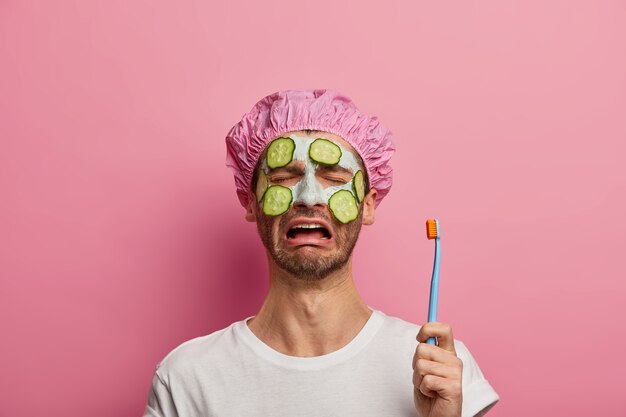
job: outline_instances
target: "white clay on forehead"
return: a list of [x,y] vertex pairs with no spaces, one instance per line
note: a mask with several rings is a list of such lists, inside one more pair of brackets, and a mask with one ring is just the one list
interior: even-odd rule
[[[318,138],[303,137],[292,135],[289,137],[294,140],[296,147],[293,156],[293,160],[301,160],[306,162],[310,162],[316,166],[318,164],[309,160],[309,151],[310,145]],[[354,154],[345,148],[340,144],[335,142],[330,139],[322,138],[329,141],[338,146],[341,150],[342,154],[338,165],[344,168],[351,169],[353,173],[356,173],[360,168],[357,160]]]
[[[293,139],[296,146],[293,155],[293,160],[305,161],[304,173],[303,177],[299,182],[294,185],[289,187],[293,196],[292,205],[299,202],[308,205],[322,204],[327,205],[330,198],[333,194],[340,190],[347,190],[354,194],[351,181],[341,185],[325,187],[320,183],[315,174],[318,164],[310,159],[309,154],[310,145],[317,139],[292,135],[289,137]],[[354,154],[345,148],[340,144],[326,138],[341,149],[342,154],[338,166],[351,170],[353,175],[360,169],[358,162]],[[266,173],[270,173],[267,165],[267,158],[263,162],[263,168]]]

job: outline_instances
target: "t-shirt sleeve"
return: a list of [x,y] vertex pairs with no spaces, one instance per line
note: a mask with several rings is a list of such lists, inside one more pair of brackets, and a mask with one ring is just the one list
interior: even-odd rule
[[473,417],[489,405],[493,404],[499,400],[499,396],[484,377],[477,363],[467,348],[462,342],[455,340],[455,347],[458,357],[463,361],[463,367],[462,386],[463,394],[462,417]]
[[178,413],[175,406],[169,387],[164,383],[155,371],[153,378],[146,408],[144,412],[144,417],[178,417]]

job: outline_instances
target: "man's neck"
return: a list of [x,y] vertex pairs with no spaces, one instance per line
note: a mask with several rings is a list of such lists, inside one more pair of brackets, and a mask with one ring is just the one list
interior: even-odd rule
[[270,261],[270,287],[265,301],[258,314],[248,322],[249,329],[262,341],[275,350],[288,355],[306,357],[323,355],[337,350],[348,344],[361,330],[369,318],[372,312],[357,293],[351,274],[351,261],[324,279],[313,281],[306,281],[294,277],[279,269]]

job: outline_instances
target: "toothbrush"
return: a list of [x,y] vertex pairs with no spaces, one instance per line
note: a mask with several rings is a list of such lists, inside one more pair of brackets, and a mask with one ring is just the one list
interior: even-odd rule
[[[435,239],[435,251],[433,271],[430,292],[428,322],[433,322],[437,320],[438,293],[439,281],[440,257],[440,232],[439,221],[436,219],[428,219],[426,223],[427,239]],[[435,337],[431,337],[427,340],[427,344],[436,345]]]

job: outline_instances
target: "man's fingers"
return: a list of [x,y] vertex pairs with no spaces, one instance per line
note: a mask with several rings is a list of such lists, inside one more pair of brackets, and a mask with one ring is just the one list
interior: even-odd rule
[[427,388],[426,384],[421,384],[421,382],[420,381],[420,385],[416,385],[415,388],[417,390],[422,394],[425,396],[433,398],[436,396],[436,391]]
[[436,346],[423,343],[419,343],[416,348],[415,353],[413,359],[413,369],[415,369],[415,364],[418,359],[425,359],[437,362],[443,363],[454,364],[461,361],[456,354],[457,353],[447,351],[441,348]]
[[[439,377],[450,380],[462,380],[463,365],[460,359],[451,362],[445,363],[436,362],[424,359],[417,359],[414,366],[413,379],[413,383],[415,387],[419,387],[421,385],[423,378],[429,375]],[[447,354],[446,354],[446,356],[452,356]]]
[[454,363],[441,363],[423,359],[418,359],[416,365],[414,375],[414,380],[418,381],[418,378],[427,375],[433,375],[448,378],[460,378],[462,374],[462,363],[459,367],[456,362]]
[[[415,402],[418,409],[429,401],[426,397],[435,398],[439,397],[437,404],[446,404],[445,408],[450,410],[454,409],[454,415],[461,415],[463,361],[456,354],[451,327],[447,324],[438,322],[429,322],[422,326],[416,338],[419,342],[416,348],[413,360],[413,373],[414,395]],[[429,337],[436,337],[439,345],[430,345],[425,343]]]
[[433,375],[427,375],[422,378],[420,385],[414,388],[417,389],[424,395],[432,398],[436,393],[443,398],[452,398],[461,395],[461,382],[452,380]]
[[420,343],[424,343],[431,337],[437,337],[438,345],[439,347],[456,355],[456,352],[454,346],[454,341],[451,327],[449,324],[437,322],[428,322],[421,327],[416,338]]

